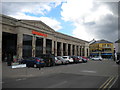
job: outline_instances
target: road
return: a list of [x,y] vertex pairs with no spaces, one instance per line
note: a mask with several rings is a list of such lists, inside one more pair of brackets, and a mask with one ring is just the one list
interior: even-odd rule
[[110,88],[114,86],[116,88],[117,86],[113,84],[115,84],[117,80],[119,75],[118,72],[120,65],[118,65],[112,60],[105,60],[101,61],[89,61],[86,63],[84,63],[72,64],[55,66],[51,67],[47,67],[43,68],[40,70],[36,68],[27,68],[11,69],[11,67],[4,66],[6,65],[4,63],[3,67],[3,77],[2,88]]

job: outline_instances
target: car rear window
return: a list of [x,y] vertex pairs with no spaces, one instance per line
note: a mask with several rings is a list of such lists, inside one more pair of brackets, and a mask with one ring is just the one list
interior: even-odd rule
[[59,59],[61,58],[57,57],[58,60],[61,60]]
[[67,57],[62,57],[65,59],[67,59]]

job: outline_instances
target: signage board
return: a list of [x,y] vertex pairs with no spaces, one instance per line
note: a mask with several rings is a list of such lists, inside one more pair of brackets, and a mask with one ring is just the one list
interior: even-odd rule
[[41,36],[47,37],[47,34],[41,33],[33,30],[32,33],[33,34]]
[[21,68],[26,67],[26,64],[21,64],[17,65],[12,65],[12,68]]

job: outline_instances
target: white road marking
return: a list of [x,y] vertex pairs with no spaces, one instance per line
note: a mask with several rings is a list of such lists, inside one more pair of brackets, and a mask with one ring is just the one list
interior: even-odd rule
[[68,82],[67,81],[63,81],[63,82],[58,83],[48,87],[49,88],[55,88],[64,84]]
[[96,71],[84,70],[80,72],[84,72],[91,73],[96,73]]
[[26,78],[22,78],[20,79],[16,79],[16,81],[26,80]]

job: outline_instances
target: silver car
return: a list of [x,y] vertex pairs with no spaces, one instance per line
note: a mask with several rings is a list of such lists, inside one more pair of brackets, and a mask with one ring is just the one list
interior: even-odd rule
[[58,65],[62,64],[62,62],[63,61],[59,60],[59,58],[55,57],[55,64]]
[[102,61],[102,57],[100,56],[97,56],[95,57],[90,58],[93,60],[98,60]]
[[72,58],[69,56],[63,56],[64,59],[69,61],[69,63],[73,63],[74,62],[73,58]]
[[66,60],[61,56],[57,56],[58,59],[62,61],[62,64],[68,64],[69,62],[70,61]]

